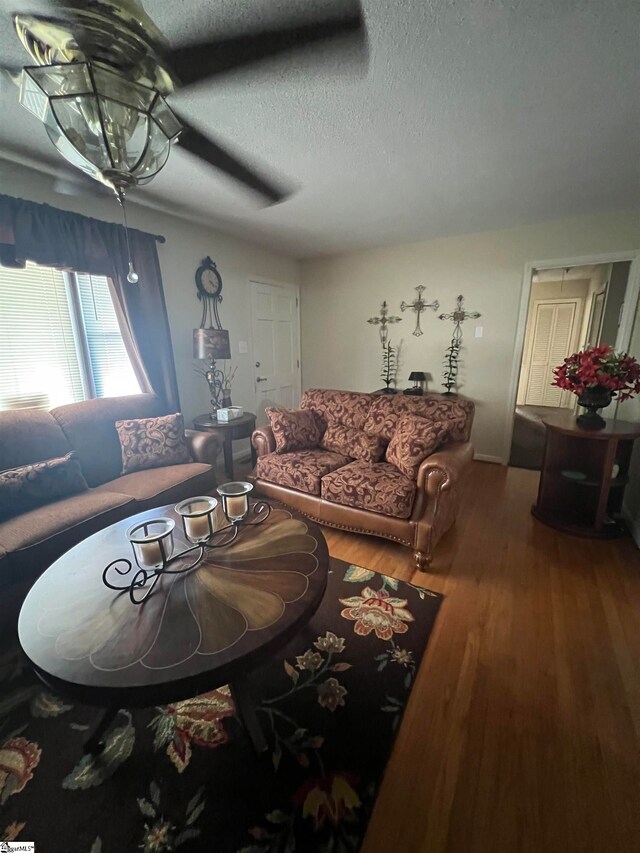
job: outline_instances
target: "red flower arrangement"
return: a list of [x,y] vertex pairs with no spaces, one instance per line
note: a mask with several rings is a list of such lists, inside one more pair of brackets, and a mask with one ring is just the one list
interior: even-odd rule
[[640,393],[640,365],[635,358],[626,353],[616,353],[608,344],[589,348],[567,357],[562,365],[554,369],[554,380],[553,385],[572,392],[580,397],[589,389],[600,388],[608,390],[613,398],[617,395],[620,402]]

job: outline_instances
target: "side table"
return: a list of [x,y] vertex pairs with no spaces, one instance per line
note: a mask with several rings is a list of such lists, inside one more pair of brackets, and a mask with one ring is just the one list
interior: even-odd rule
[[531,512],[540,521],[564,532],[585,537],[611,538],[623,535],[626,531],[623,522],[617,518],[621,512],[624,490],[627,483],[633,443],[640,435],[640,424],[608,419],[605,427],[599,430],[589,430],[578,426],[573,412],[559,412],[542,419],[546,429],[546,440],[537,500]]
[[[255,429],[256,415],[246,411],[241,417],[227,422],[219,422],[209,413],[201,415],[194,419],[194,429],[214,433],[223,443],[224,458],[226,474],[230,480],[234,480],[234,471],[232,447],[232,441],[250,437]],[[257,459],[256,452],[251,443],[250,445],[252,467],[255,466]]]

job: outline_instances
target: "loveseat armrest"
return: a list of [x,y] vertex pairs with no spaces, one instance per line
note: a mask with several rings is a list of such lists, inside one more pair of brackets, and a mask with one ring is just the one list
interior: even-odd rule
[[220,450],[220,441],[217,436],[209,432],[185,429],[185,434],[191,455],[196,462],[209,464],[215,468],[218,454]]
[[251,441],[258,457],[264,456],[270,453],[275,452],[276,448],[275,438],[271,426],[265,425],[254,430]]
[[459,482],[465,470],[473,459],[473,447],[470,442],[453,442],[425,459],[419,468],[417,480],[417,493],[411,518],[415,524],[414,556],[418,570],[427,570],[431,560],[434,546],[451,526],[456,518],[460,498]]
[[453,442],[427,457],[422,463],[418,471],[417,482],[418,489],[426,491],[429,496],[434,495],[442,489],[448,489],[457,483],[464,471],[473,459],[473,445],[469,442]]

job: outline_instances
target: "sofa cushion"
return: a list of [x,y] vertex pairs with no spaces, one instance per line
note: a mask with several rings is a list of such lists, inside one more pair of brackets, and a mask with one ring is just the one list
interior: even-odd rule
[[97,487],[96,492],[117,492],[128,496],[137,502],[136,512],[178,501],[188,497],[200,494],[213,494],[215,489],[215,472],[211,465],[200,463],[187,463],[131,473]]
[[404,475],[414,480],[417,478],[419,468],[423,460],[430,455],[447,440],[450,431],[449,422],[433,421],[412,415],[403,415],[398,421],[394,435],[389,444],[386,453],[386,460],[397,467]]
[[362,461],[356,461],[322,477],[321,494],[323,499],[332,502],[399,518],[408,518],[411,514],[414,501],[416,486],[415,482],[404,475],[394,466],[386,462],[370,463]]
[[86,491],[88,487],[75,454],[71,452],[65,456],[31,464],[0,472],[0,522],[46,504]]
[[450,441],[468,441],[475,407],[472,402],[455,398],[447,398],[440,395],[409,396],[401,395],[382,395],[374,398],[364,425],[365,431],[380,435],[388,441],[393,438],[399,418],[405,414],[413,414],[430,420],[451,422],[450,431]]
[[357,429],[362,429],[374,397],[366,393],[335,390],[311,389],[304,392],[301,400],[300,408],[313,410],[321,420],[321,428],[324,429],[330,423],[339,423]]
[[122,469],[122,461],[120,445],[115,426],[117,420],[154,417],[164,413],[157,398],[149,393],[119,397],[105,397],[62,406],[52,410],[51,414],[60,426],[72,449],[76,450],[85,478],[90,486],[95,486],[118,477]]
[[302,410],[290,410],[278,407],[266,407],[265,412],[270,422],[276,444],[276,452],[281,453],[313,449],[317,448],[322,433],[313,412]]
[[121,446],[122,464],[121,473],[124,475],[138,471],[193,462],[185,435],[183,414],[177,413],[158,417],[120,420],[114,422]]
[[335,422],[330,422],[321,439],[320,447],[326,450],[340,453],[346,456],[365,461],[374,462],[379,461],[384,456],[386,442],[381,436],[367,433],[361,429],[357,429]]
[[65,455],[70,451],[71,447],[59,425],[49,412],[33,409],[18,409],[0,412],[0,471]]
[[[91,490],[47,505],[0,523],[0,548],[9,554],[8,582],[16,582],[42,572],[56,559],[75,544],[95,532],[136,512],[137,508],[130,496],[104,491]],[[97,557],[96,573],[100,572],[99,555]]]
[[258,458],[256,468],[257,477],[279,485],[287,487],[310,494],[319,495],[322,477],[350,462],[349,458],[341,454],[319,450],[308,450],[282,454],[275,452]]

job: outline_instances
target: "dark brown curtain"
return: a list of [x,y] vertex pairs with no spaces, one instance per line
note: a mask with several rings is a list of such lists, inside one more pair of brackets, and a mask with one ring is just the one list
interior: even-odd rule
[[125,232],[123,226],[60,210],[45,204],[40,204],[0,194],[0,266],[23,267],[27,261],[57,268],[108,276],[123,338],[142,389],[153,392],[163,401],[168,411],[178,411],[180,407],[172,348],[155,236],[129,228],[129,236],[133,264],[140,281],[133,286],[126,281],[128,269]]

